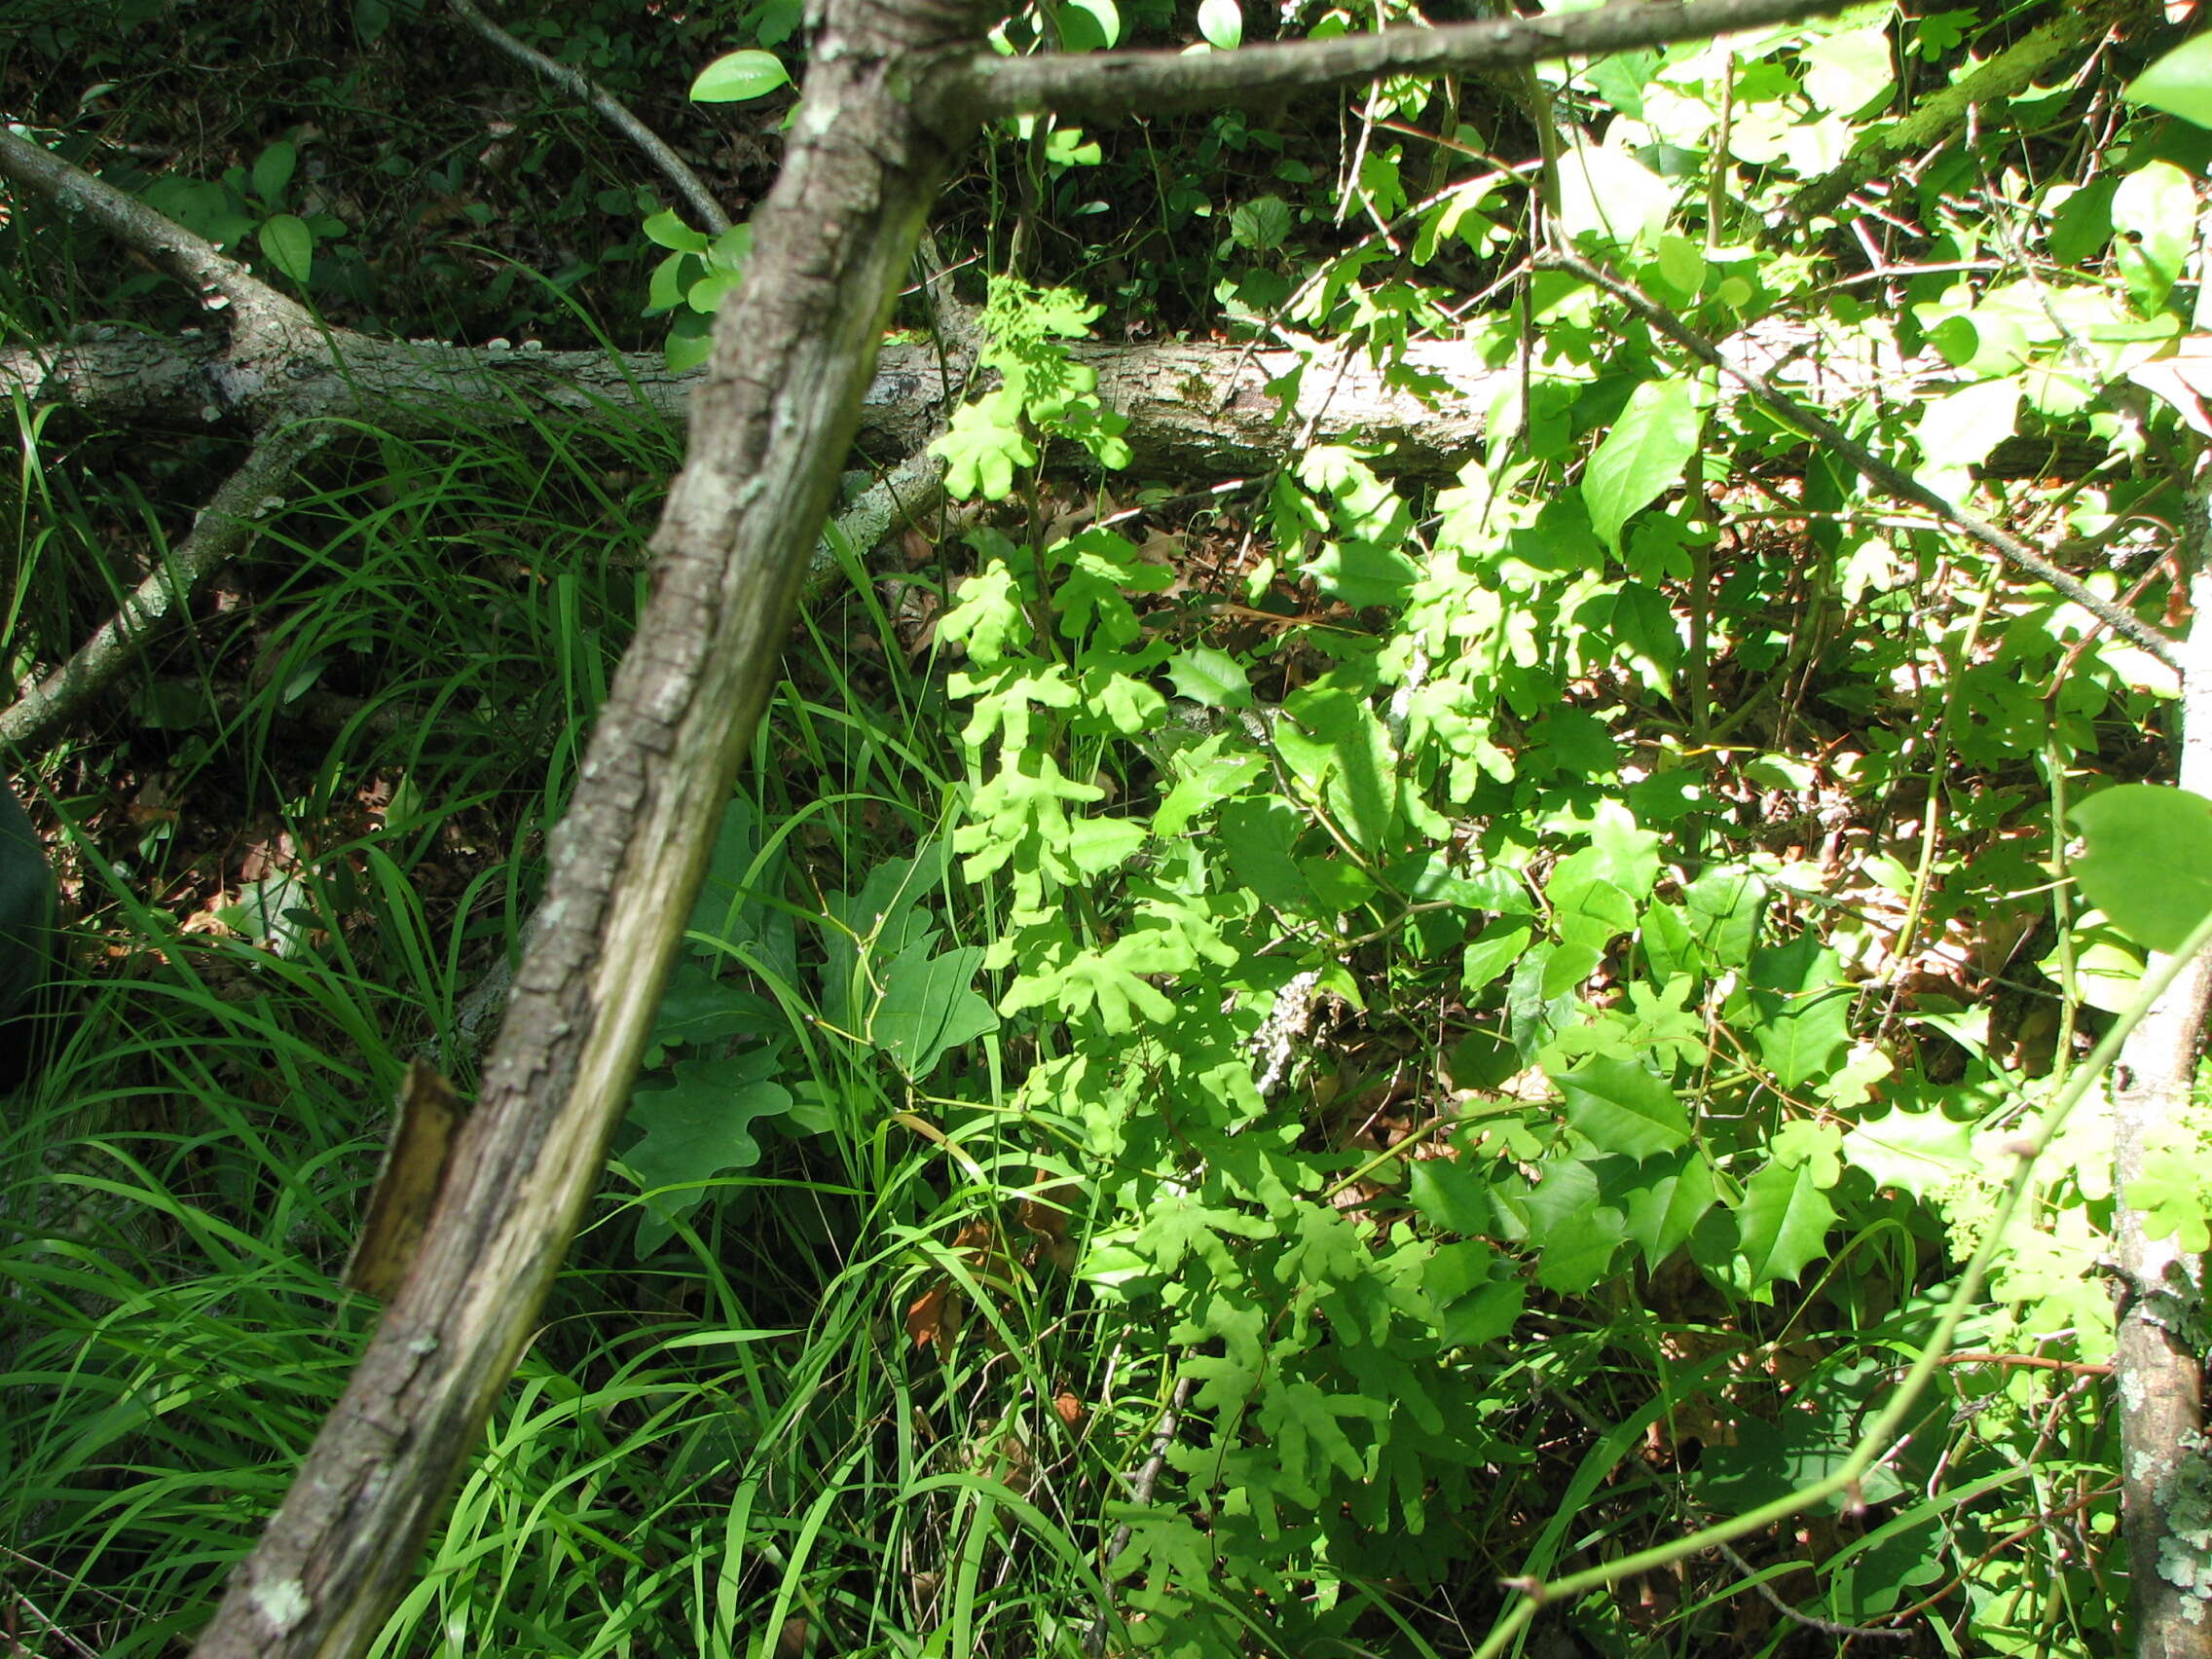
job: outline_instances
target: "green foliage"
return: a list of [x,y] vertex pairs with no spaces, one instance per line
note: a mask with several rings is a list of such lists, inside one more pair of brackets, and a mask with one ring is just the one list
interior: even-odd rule
[[[1461,1652],[1505,1611],[1496,1578],[1609,1561],[1836,1470],[1994,1228],[2000,1181],[2091,1030],[2202,911],[2203,802],[2145,786],[2171,682],[2072,606],[1910,515],[1592,288],[1519,268],[1530,210],[1707,335],[1748,349],[1902,471],[2037,537],[2143,618],[2170,612],[2156,526],[2181,522],[2193,441],[2198,150],[2146,115],[2111,147],[2071,148],[2106,71],[2053,77],[1795,231],[1802,191],[2012,29],[1965,10],[1901,20],[1862,11],[1804,28],[1544,68],[1513,97],[1402,77],[1365,92],[1342,133],[1326,101],[1088,131],[1041,116],[1001,129],[947,225],[1029,218],[1022,275],[991,277],[980,380],[938,444],[962,513],[926,635],[867,578],[811,621],[724,825],[603,1199],[390,1650],[748,1652],[774,1632],[857,1652]],[[313,852],[221,876],[190,931],[140,910],[97,925],[140,940],[10,1145],[1,1335],[8,1534],[105,1652],[160,1651],[253,1530],[357,1348],[369,1312],[331,1297],[395,1051],[431,1038],[465,1052],[456,1005],[512,936],[635,597],[640,541],[672,457],[651,431],[590,453],[550,427],[428,444],[366,433],[359,468],[269,523],[297,564],[206,638],[205,684],[138,687],[140,756],[70,761],[106,866],[87,874],[96,906],[221,862],[153,805],[114,813],[98,766],[170,779],[195,821],[232,823],[218,786],[257,791],[254,834]],[[1853,1511],[1743,1541],[1764,1580],[1815,1619],[1878,1624],[1931,1598],[1955,1651],[2099,1653],[2117,1621],[2107,1412],[2063,1369],[2109,1356],[2110,1124],[2084,1108],[2036,1176],[1965,1343]],[[1376,442],[1307,442],[1194,517],[1183,480],[1129,479],[1127,430],[1069,346],[1095,328],[1355,343],[1394,388],[1436,398],[1427,351],[1501,368],[1486,451],[1432,488]],[[12,673],[51,663],[137,574],[114,529],[156,518],[26,412]],[[318,300],[361,228],[318,220],[304,129],[147,191]],[[749,255],[746,228],[711,239],[624,182],[545,210],[555,225],[608,224],[682,367]],[[1327,36],[1411,15],[1088,2],[1019,10],[996,34],[1012,52]],[[1598,1652],[1754,1651],[1735,1572],[1699,1557],[1679,1602],[1598,1599],[1560,1612]],[[589,5],[528,25],[566,60],[674,101],[706,55]],[[2158,1128],[2131,1193],[2153,1233],[2198,1251],[2212,1235],[2212,1120],[2197,1106]],[[704,96],[778,92],[795,4],[718,7]],[[433,169],[471,236],[495,227],[471,142]],[[88,1134],[63,1116],[69,1099],[190,1103]],[[324,745],[284,735],[325,694],[366,701]],[[2188,62],[2138,79],[2138,105],[2192,112]],[[93,43],[58,12],[24,50],[70,61]],[[2015,480],[2021,450],[2089,456],[2061,482]],[[244,712],[213,715],[215,679],[251,661]],[[2054,779],[2087,848],[2064,866]],[[129,489],[180,498],[175,466]]]

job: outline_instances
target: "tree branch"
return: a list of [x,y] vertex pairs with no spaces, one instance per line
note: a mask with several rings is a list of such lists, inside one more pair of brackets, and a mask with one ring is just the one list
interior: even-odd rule
[[1839,427],[1774,387],[1762,375],[1729,360],[1716,347],[1688,328],[1677,316],[1629,283],[1573,253],[1548,249],[1535,257],[1538,267],[1565,271],[1615,297],[1657,331],[1701,361],[1729,375],[1758,399],[1889,494],[1923,507],[2015,567],[2030,573],[2169,666],[2180,669],[2181,659],[2175,641],[2089,588],[2018,538],[1963,510],[1856,442]]
[[1769,226],[1760,240],[1773,247],[1813,218],[1832,211],[1845,198],[1893,169],[1899,160],[1943,143],[1962,130],[1972,110],[2012,97],[2028,89],[2059,55],[2111,27],[2125,12],[2146,10],[2135,0],[2109,2],[2076,10],[2064,10],[1996,55],[1962,79],[1924,97],[1899,121],[1866,128],[1858,143],[1838,166],[1795,192],[1779,222]]
[[1594,10],[1418,28],[1406,27],[1332,40],[1265,44],[1201,54],[1162,50],[1004,58],[991,55],[973,58],[961,82],[938,92],[986,119],[1047,110],[1065,115],[1132,115],[1283,95],[1397,74],[1444,74],[1516,67],[1570,55],[1595,55],[1792,22],[1844,10],[1848,0],[1616,0]]
[[779,648],[868,388],[881,334],[935,195],[969,130],[934,128],[901,88],[973,50],[975,19],[958,0],[826,0],[799,122],[779,181],[758,214],[746,280],[719,316],[710,376],[694,396],[691,449],[654,535],[652,591],[599,718],[566,816],[549,843],[549,875],[473,1112],[460,1134],[415,1261],[260,1543],[237,1572],[195,1651],[203,1659],[348,1659],[365,1650],[411,1581],[422,1546],[527,1341],[603,1167],[741,758],[776,679]]
[[137,251],[192,288],[209,311],[235,310],[235,327],[250,332],[314,332],[314,323],[304,308],[265,283],[207,241],[130,196],[0,125],[0,175],[33,190],[68,214],[81,214],[124,245]]
[[0,742],[23,751],[47,743],[93,698],[109,686],[142,651],[152,629],[165,618],[185,608],[200,584],[221,564],[238,555],[253,538],[256,522],[280,500],[280,493],[293,468],[317,440],[296,428],[263,440],[214,493],[186,535],[107,623],[103,624],[69,660],[0,712]]
[[[2114,1251],[2122,1285],[2113,1356],[2120,1440],[2121,1503],[2138,1659],[2203,1659],[2212,1654],[2212,1628],[2200,1588],[2172,1571],[2174,1561],[2199,1554],[2201,1545],[2191,1542],[2210,1474],[2203,1435],[2201,1339],[2205,1307],[2201,1259],[2183,1249],[2178,1235],[2152,1236],[2137,1199],[2159,1125],[2177,1122],[2190,1106],[2212,991],[2212,961],[2194,959],[2135,1029],[2123,1049],[2113,1097],[2115,1176]],[[2212,520],[2207,513],[2207,480],[2201,480],[2195,508],[2196,563],[2191,586],[2195,615],[2187,641],[2181,708],[2180,787],[2212,796]]]
[[694,170],[622,101],[580,71],[553,59],[510,34],[483,14],[471,0],[448,0],[449,9],[491,45],[588,104],[639,147],[688,203],[709,235],[718,236],[731,228],[731,222],[712,192]]

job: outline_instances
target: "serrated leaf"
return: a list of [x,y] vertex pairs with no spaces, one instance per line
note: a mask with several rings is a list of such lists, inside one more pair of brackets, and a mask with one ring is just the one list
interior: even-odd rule
[[1701,1219],[1718,1199],[1713,1168],[1702,1150],[1687,1145],[1672,1155],[1647,1161],[1640,1167],[1634,1181],[1615,1195],[1624,1202],[1629,1235],[1641,1248],[1646,1267],[1655,1270],[1687,1240]]
[[1446,1346],[1473,1346],[1501,1338],[1511,1331],[1526,1304],[1526,1283],[1509,1272],[1501,1256],[1488,1244],[1472,1240],[1439,1246],[1424,1265],[1420,1282],[1440,1343]]
[[1783,946],[1753,952],[1751,967],[1753,1028],[1762,1061],[1787,1090],[1829,1072],[1849,1042],[1848,1019],[1855,993],[1844,981],[1839,955],[1808,933]]
[[1753,1286],[1784,1279],[1794,1281],[1808,1264],[1826,1255],[1825,1235],[1837,1218],[1835,1210],[1818,1185],[1814,1169],[1809,1164],[1790,1168],[1775,1161],[1752,1177],[1738,1207],[1740,1249],[1750,1270]]
[[2122,784],[2087,798],[2068,815],[2086,839],[2086,850],[2073,861],[2072,869],[2083,892],[2118,927],[2153,948],[2169,952],[2178,949],[2212,907],[2212,803],[2195,793],[2162,786]]
[[1601,1152],[1641,1160],[1677,1149],[1689,1139],[1687,1113],[1671,1087],[1636,1062],[1599,1053],[1567,1070],[1549,1074],[1562,1091],[1569,1124]]
[[1374,607],[1403,607],[1420,573],[1419,566],[1397,547],[1360,538],[1324,541],[1313,558],[1300,567],[1300,573],[1312,579],[1319,591],[1356,609]]
[[1413,1162],[1408,1173],[1407,1200],[1432,1225],[1444,1232],[1468,1236],[1493,1232],[1496,1218],[1491,1203],[1489,1179],[1480,1171],[1453,1159],[1420,1159]]
[[1869,1175],[1878,1187],[1898,1189],[1923,1200],[1978,1170],[1972,1151],[1972,1125],[1953,1121],[1938,1110],[1912,1111],[1900,1108],[1863,1123],[1844,1134],[1841,1150],[1844,1161]]
[[1621,529],[1630,517],[1680,482],[1686,462],[1695,450],[1701,424],[1690,382],[1677,379],[1644,383],[1637,387],[1623,413],[1588,461],[1580,488],[1593,527],[1609,549],[1619,552]]
[[262,250],[280,273],[295,282],[305,285],[309,279],[315,240],[313,233],[303,219],[288,213],[280,213],[273,216],[259,228],[258,239]]
[[724,55],[702,69],[687,92],[690,100],[702,102],[733,102],[755,98],[777,90],[791,81],[787,68],[774,54],[752,48]]

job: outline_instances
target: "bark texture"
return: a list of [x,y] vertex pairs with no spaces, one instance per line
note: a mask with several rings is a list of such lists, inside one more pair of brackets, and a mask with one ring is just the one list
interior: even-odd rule
[[[2212,1659],[2212,1564],[2203,1547],[2212,1469],[2202,1439],[2204,1308],[2201,1261],[2180,1251],[2174,1237],[2150,1238],[2128,1192],[2145,1171],[2146,1143],[2156,1126],[2179,1115],[2190,1103],[2208,1009],[2212,1007],[2212,959],[2200,953],[2132,1033],[2123,1051],[2115,1093],[2116,1253],[2123,1286],[2114,1364],[2120,1434],[2122,1508],[2129,1562],[2135,1659]],[[2199,557],[2192,593],[2196,620],[2184,646],[2180,787],[2212,797],[2212,559],[2200,501]]]
[[197,1651],[210,1659],[329,1659],[362,1652],[410,1580],[421,1546],[515,1362],[599,1173],[744,744],[756,720],[794,591],[819,534],[869,379],[882,325],[964,123],[933,123],[910,91],[943,54],[973,42],[966,8],[934,0],[828,0],[786,171],[759,216],[750,280],[719,320],[713,367],[695,401],[690,458],[674,486],[655,543],[653,593],[604,711],[552,853],[548,886],[470,1119],[416,1262],[261,1543],[240,1569]]

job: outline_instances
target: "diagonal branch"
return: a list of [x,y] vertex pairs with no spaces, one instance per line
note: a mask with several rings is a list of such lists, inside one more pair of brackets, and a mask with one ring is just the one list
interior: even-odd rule
[[367,1648],[412,1579],[423,1545],[525,1345],[602,1170],[742,756],[777,677],[778,648],[868,388],[881,334],[934,198],[970,128],[931,123],[903,89],[973,50],[976,22],[960,0],[826,0],[796,137],[756,226],[745,283],[718,317],[711,372],[695,396],[691,448],[655,533],[652,591],[601,713],[566,816],[551,841],[548,879],[473,1113],[459,1135],[416,1259],[260,1543],[238,1570],[195,1651],[204,1659],[350,1659]]
[[1594,55],[1783,24],[1844,10],[1850,0],[1617,0],[1595,9],[1529,18],[1389,29],[1378,34],[1253,46],[1209,54],[1159,51],[1048,55],[1018,58],[980,55],[968,63],[964,87],[932,89],[990,118],[1051,110],[1063,115],[1141,114],[1310,92],[1326,86],[1361,83],[1391,74],[1442,74],[1517,67],[1571,55]]
[[730,219],[700,176],[622,101],[580,71],[561,63],[513,36],[482,13],[472,0],[448,0],[449,9],[493,46],[589,105],[638,146],[688,203],[710,236],[719,236],[732,227]]
[[45,744],[92,699],[109,686],[142,650],[154,626],[184,608],[207,574],[241,551],[253,537],[256,521],[270,510],[295,465],[317,440],[296,429],[263,439],[215,492],[187,534],[125,603],[65,663],[0,712],[0,744],[27,750]]
[[68,214],[81,215],[126,246],[132,248],[191,287],[209,311],[235,310],[239,326],[251,332],[313,330],[314,324],[305,309],[260,279],[203,239],[92,174],[0,125],[0,175],[31,189]]
[[1537,266],[1566,272],[1612,295],[1654,329],[1703,362],[1729,375],[1755,397],[1890,495],[1921,506],[2018,569],[2030,573],[2170,667],[2181,668],[2181,656],[2173,639],[2091,589],[2020,539],[1959,507],[1870,452],[1833,424],[1778,388],[1757,372],[1728,359],[1716,347],[1688,328],[1677,316],[1631,284],[1573,253],[1549,249],[1536,255]]

